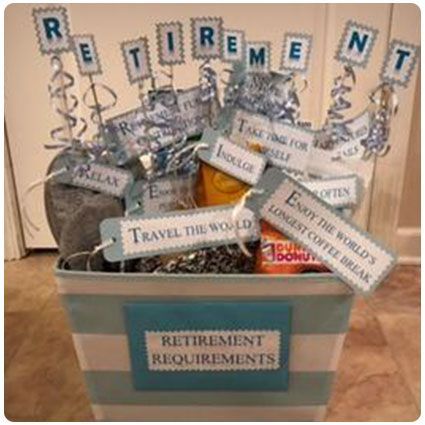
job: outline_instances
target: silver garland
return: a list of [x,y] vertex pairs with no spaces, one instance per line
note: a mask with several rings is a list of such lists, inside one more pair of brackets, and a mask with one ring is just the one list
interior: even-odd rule
[[361,142],[365,148],[364,159],[367,159],[373,155],[380,156],[386,155],[390,149],[389,141],[391,117],[397,113],[397,100],[393,86],[387,83],[384,83],[379,86],[371,93],[370,98],[372,105],[375,105],[375,110],[372,114],[371,120],[372,122],[368,136],[368,137]]
[[317,146],[324,149],[331,150],[337,146],[350,140],[351,133],[345,121],[344,122],[345,114],[343,113],[351,108],[351,103],[345,97],[351,92],[356,80],[354,70],[349,66],[344,66],[344,73],[334,79],[333,86],[331,90],[331,96],[332,102],[330,107],[327,112],[327,116],[322,135],[316,141]]

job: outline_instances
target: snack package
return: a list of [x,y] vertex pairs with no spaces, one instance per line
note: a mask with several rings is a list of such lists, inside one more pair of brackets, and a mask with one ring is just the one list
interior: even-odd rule
[[261,242],[256,255],[257,260],[255,272],[262,274],[296,274],[314,272],[328,272],[329,270],[319,261],[315,259],[312,255],[297,244],[288,238],[265,221],[261,221]]
[[205,163],[202,163],[199,170],[197,186],[197,193],[196,200],[198,207],[214,206],[235,203],[249,190],[250,186],[223,172]]
[[[206,163],[201,161],[198,174],[196,200],[198,207],[215,206],[235,203],[250,189],[249,185],[226,173]],[[247,145],[250,150],[260,152],[262,148],[258,145],[248,143]]]

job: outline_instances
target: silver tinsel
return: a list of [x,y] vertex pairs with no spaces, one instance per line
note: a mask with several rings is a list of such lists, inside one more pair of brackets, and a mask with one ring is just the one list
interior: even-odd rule
[[329,150],[333,149],[338,145],[342,144],[350,140],[351,133],[344,120],[345,118],[345,112],[351,108],[351,104],[345,97],[351,92],[356,80],[354,70],[349,66],[344,66],[344,73],[334,79],[333,86],[331,90],[331,96],[332,102],[330,107],[327,112],[327,116],[323,131],[320,137],[316,141],[317,148],[318,147]]
[[365,149],[364,159],[368,159],[371,155],[384,156],[389,152],[390,146],[388,143],[389,140],[391,117],[397,113],[397,99],[393,87],[387,83],[384,83],[376,88],[370,95],[371,104],[376,107],[372,115],[372,122],[368,136],[368,137],[361,142]]

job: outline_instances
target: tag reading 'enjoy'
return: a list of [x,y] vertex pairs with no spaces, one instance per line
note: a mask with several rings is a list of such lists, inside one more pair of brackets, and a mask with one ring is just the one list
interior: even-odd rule
[[146,213],[165,212],[175,210],[182,207],[184,200],[194,193],[196,180],[196,174],[189,174],[189,175],[166,177],[153,180],[152,182],[144,180],[137,181],[132,185],[125,198],[126,207],[126,211],[132,214],[136,213],[141,214]]
[[283,233],[287,235],[307,249],[324,263],[344,281],[354,289],[363,292],[368,292],[375,288],[385,277],[396,263],[396,258],[391,252],[370,238],[370,236],[341,216],[324,202],[297,182],[277,168],[271,168],[264,174],[256,188],[266,191],[255,201],[248,201],[247,205],[259,209],[260,216]]
[[246,142],[258,144],[264,148],[265,154],[275,166],[297,171],[304,172],[308,163],[310,152],[314,139],[314,132],[301,128],[271,120],[266,117],[240,110],[237,110],[233,120],[232,129],[230,138],[236,142]]
[[263,155],[249,150],[232,142],[228,139],[220,135],[220,133],[206,128],[201,141],[209,144],[209,149],[200,151],[199,156],[202,160],[222,171],[250,185],[255,185],[259,180],[266,166],[267,160]]
[[148,369],[152,371],[164,372],[205,371],[231,371],[254,370],[277,370],[280,366],[280,354],[281,336],[280,331],[266,330],[207,330],[203,331],[176,331],[158,332],[145,331],[145,338],[147,351]]
[[299,181],[303,186],[312,192],[328,204],[336,208],[354,206],[359,203],[360,191],[360,183],[358,177],[354,174],[349,176],[338,177],[332,178],[328,178],[320,180],[315,180]]
[[233,206],[227,207],[201,208],[193,210],[176,211],[160,214],[152,214],[123,218],[112,218],[104,220],[100,225],[102,243],[113,242],[110,246],[104,249],[104,256],[109,261],[120,261],[124,259],[136,258],[190,250],[195,249],[236,243],[238,239],[237,235],[244,241],[255,240],[259,238],[259,230],[257,221],[252,211],[245,209],[238,215],[237,225],[233,225],[232,216]]

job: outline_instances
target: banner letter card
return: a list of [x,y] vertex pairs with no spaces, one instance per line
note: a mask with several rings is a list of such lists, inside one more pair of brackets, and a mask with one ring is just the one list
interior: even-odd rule
[[334,208],[330,206],[300,183],[293,179],[277,168],[270,168],[265,173],[256,187],[263,190],[263,194],[248,200],[246,205],[257,213],[262,218],[305,248],[324,263],[347,284],[357,291],[366,293],[372,291],[387,275],[397,262],[394,254],[374,240],[366,233],[336,212]]
[[199,18],[191,18],[192,52],[193,59],[200,60],[221,58],[222,48],[222,36],[223,30],[222,25],[222,19],[217,17],[199,17]]
[[388,50],[386,54],[380,76],[381,80],[390,84],[399,85],[406,88],[410,80],[419,56],[419,47],[409,43],[394,39],[391,42]]
[[336,54],[335,59],[344,64],[355,67],[356,66],[364,68],[366,67],[378,34],[378,30],[371,27],[360,24],[352,20],[350,20],[346,23],[344,31],[340,40]]
[[61,54],[59,53],[70,51],[72,47],[72,43],[70,33],[69,21],[66,7],[47,7],[45,8],[37,8],[33,9],[33,17],[35,25],[40,52],[43,54]]
[[271,58],[271,46],[270,42],[247,42],[246,49],[246,68],[247,72],[267,72],[270,70]]
[[121,48],[129,81],[132,84],[143,81],[143,80],[151,77],[152,73],[149,52],[148,40],[144,37],[135,40],[127,41],[121,43]]
[[72,36],[73,42],[74,51],[79,69],[81,75],[94,75],[102,73],[100,62],[95,42],[93,35],[76,35]]
[[169,65],[184,64],[184,51],[183,28],[181,22],[173,21],[174,22],[158,23],[156,26],[158,57],[158,61],[161,66]]
[[285,71],[291,71],[303,73],[307,72],[312,45],[312,36],[307,34],[299,33],[286,33],[284,39],[281,61],[281,69]]
[[232,30],[227,30],[227,29],[223,31],[223,46],[222,57],[223,61],[228,62],[243,62],[245,55],[245,35],[244,31]]

